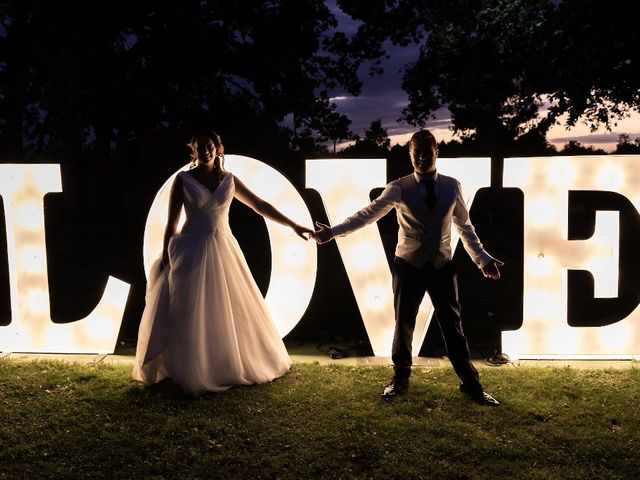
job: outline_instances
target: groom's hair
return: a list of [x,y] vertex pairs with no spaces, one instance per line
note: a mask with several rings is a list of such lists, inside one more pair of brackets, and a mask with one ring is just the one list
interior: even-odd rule
[[428,142],[433,146],[437,146],[437,142],[435,136],[428,130],[424,129],[414,133],[411,138],[409,143],[417,142],[424,143]]

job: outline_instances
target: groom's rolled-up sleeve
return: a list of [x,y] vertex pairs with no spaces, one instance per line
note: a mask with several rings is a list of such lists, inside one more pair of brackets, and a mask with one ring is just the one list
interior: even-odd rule
[[331,232],[334,237],[347,235],[361,228],[378,220],[388,213],[393,208],[397,205],[401,197],[400,187],[390,183],[383,191],[379,197],[378,197],[365,207],[339,224],[331,227]]
[[481,242],[470,219],[469,213],[462,194],[460,185],[458,181],[456,185],[455,203],[452,220],[458,231],[464,247],[467,252],[478,268],[482,269],[493,260],[493,257],[485,251]]

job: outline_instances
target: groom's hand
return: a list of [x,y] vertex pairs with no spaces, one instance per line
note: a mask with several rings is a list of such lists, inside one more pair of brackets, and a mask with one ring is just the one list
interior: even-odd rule
[[504,265],[504,262],[496,259],[492,259],[484,268],[482,268],[483,275],[487,278],[491,279],[496,280],[500,278],[500,272],[498,267]]
[[333,235],[329,226],[325,225],[320,222],[316,221],[315,224],[318,229],[315,232],[315,238],[318,244],[322,244],[327,242],[333,239]]

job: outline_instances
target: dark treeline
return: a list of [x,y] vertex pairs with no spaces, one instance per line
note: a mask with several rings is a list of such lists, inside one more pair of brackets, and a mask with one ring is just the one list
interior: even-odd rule
[[[462,0],[442,2],[433,0],[337,1],[342,10],[361,23],[353,34],[337,31],[337,20],[323,0],[294,0],[229,2],[188,0],[184,2],[71,1],[4,0],[0,5],[0,154],[2,159],[60,161],[71,189],[89,205],[99,203],[104,190],[116,186],[134,196],[141,182],[159,170],[172,168],[185,158],[184,141],[194,127],[205,125],[219,129],[230,152],[254,155],[294,175],[301,171],[304,157],[330,153],[332,144],[353,138],[349,120],[328,100],[335,90],[357,95],[362,84],[356,72],[366,59],[373,75],[379,71],[387,42],[399,45],[417,44],[417,58],[407,65],[402,86],[410,97],[401,119],[414,126],[424,125],[442,105],[451,111],[453,128],[461,140],[449,150],[495,157],[551,150],[544,137],[551,126],[559,121],[569,126],[584,120],[593,127],[610,126],[640,104],[639,33],[634,23],[640,8],[635,2],[583,0]],[[364,137],[381,134],[371,130]]]
[[[408,144],[396,144],[392,146],[387,130],[381,124],[381,119],[372,122],[362,137],[356,135],[352,143],[334,155],[345,158],[385,158],[395,161],[406,161],[408,157]],[[561,155],[603,155],[608,152],[603,149],[584,145],[576,140],[570,140],[559,149],[548,142],[544,135],[538,130],[532,130],[505,145],[504,156],[538,156]],[[439,153],[441,157],[467,157],[486,155],[484,148],[475,136],[463,136],[459,140],[441,141],[439,145]],[[627,134],[620,134],[612,154],[640,154],[640,137],[633,139]]]
[[382,46],[387,41],[400,45],[416,44],[420,46],[418,57],[406,68],[402,87],[409,95],[409,102],[401,117],[411,124],[422,125],[444,104],[450,110],[454,130],[474,141],[476,154],[493,157],[493,186],[501,185],[502,158],[515,149],[513,141],[539,143],[553,124],[560,122],[570,126],[584,120],[591,126],[611,126],[631,109],[639,110],[640,102],[640,31],[634,26],[640,13],[640,4],[635,2],[588,0],[390,0],[364,3],[356,0],[339,0],[339,4],[345,12],[362,21],[355,37],[369,45]]
[[262,1],[232,2],[187,1],[178,3],[110,1],[86,2],[64,1],[56,3],[22,0],[3,2],[0,12],[3,34],[0,39],[1,95],[0,152],[3,158],[58,161],[64,165],[66,177],[81,178],[92,203],[114,182],[126,190],[128,182],[138,184],[168,162],[173,167],[185,158],[184,144],[190,131],[201,125],[215,127],[226,141],[229,152],[254,155],[281,167],[317,150],[333,136],[347,138],[349,122],[329,101],[329,90],[339,87],[357,95],[361,84],[355,73],[362,57],[351,53],[346,36],[333,30],[337,21],[321,0],[266,2]]

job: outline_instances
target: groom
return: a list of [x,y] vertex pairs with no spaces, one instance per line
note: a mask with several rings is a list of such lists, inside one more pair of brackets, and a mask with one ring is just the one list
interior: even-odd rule
[[430,295],[451,363],[460,380],[460,390],[481,405],[496,406],[500,403],[486,392],[480,383],[478,372],[471,362],[469,349],[461,324],[456,271],[453,263],[450,242],[451,221],[455,224],[466,251],[488,279],[500,279],[499,266],[503,264],[485,251],[470,220],[468,211],[463,199],[459,182],[454,178],[437,173],[436,162],[438,151],[436,139],[427,129],[415,133],[410,140],[409,151],[414,173],[389,183],[380,196],[370,204],[340,224],[330,227],[317,221],[315,236],[318,243],[325,243],[337,236],[344,236],[381,218],[393,208],[397,211],[399,229],[393,269],[393,283],[395,318],[395,329],[392,347],[392,358],[394,366],[394,376],[381,395],[387,400],[407,392],[412,362],[412,340],[419,306],[426,292]]

